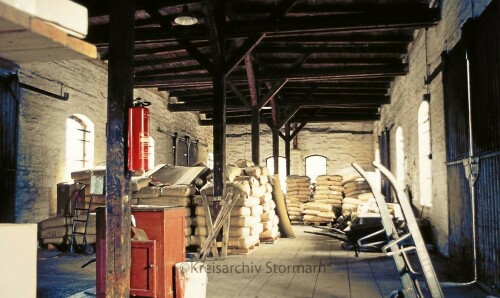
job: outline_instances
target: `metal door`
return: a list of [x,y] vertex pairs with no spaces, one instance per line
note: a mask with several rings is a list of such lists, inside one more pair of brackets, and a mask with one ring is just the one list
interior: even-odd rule
[[19,106],[19,91],[17,75],[13,74],[3,68],[0,60],[0,177],[1,175],[0,184],[0,223],[15,222],[15,190],[16,180],[18,132]]
[[[476,213],[476,221],[475,238],[477,242],[477,276],[480,281],[492,287],[498,287],[500,283],[500,214],[500,46],[500,1],[494,1],[477,20],[468,21],[463,28],[463,42],[443,56],[443,75],[448,171],[449,218],[449,247],[450,259],[464,269],[464,273],[474,276],[473,251],[472,211]],[[475,202],[474,209],[471,202]]]

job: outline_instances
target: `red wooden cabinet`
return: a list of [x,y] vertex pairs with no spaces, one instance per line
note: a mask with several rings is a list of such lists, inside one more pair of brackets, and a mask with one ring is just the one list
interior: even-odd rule
[[[132,213],[136,220],[137,228],[144,230],[150,241],[131,241],[131,248],[131,296],[150,297],[175,297],[175,264],[185,261],[185,242],[184,233],[186,209],[184,208],[159,207],[155,206],[132,206]],[[97,241],[96,287],[98,297],[105,297],[106,290],[105,229],[104,208],[98,208],[97,225],[98,230]]]
[[185,208],[153,207],[149,206],[140,207],[132,206],[132,213],[136,219],[137,227],[144,230],[150,240],[155,240],[156,244],[157,264],[158,268],[156,281],[157,297],[174,297],[175,281],[174,271],[176,263],[185,261],[185,240],[184,236],[185,218],[186,213]]
[[157,295],[156,289],[157,285],[157,274],[156,245],[156,241],[152,240],[146,241],[131,241],[131,258],[130,291],[130,296],[151,297],[156,297]]

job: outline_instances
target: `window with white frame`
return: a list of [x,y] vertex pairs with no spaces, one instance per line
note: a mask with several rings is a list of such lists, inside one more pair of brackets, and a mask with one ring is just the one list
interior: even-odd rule
[[325,156],[317,155],[311,155],[305,158],[305,172],[307,176],[311,179],[311,183],[315,183],[318,176],[327,174],[327,159]]
[[403,131],[401,127],[398,127],[396,131],[396,173],[397,179],[400,185],[404,190],[405,187],[405,155],[404,142]]
[[418,112],[418,135],[419,165],[420,199],[420,205],[429,207],[432,206],[432,173],[431,150],[431,142],[430,121],[429,102],[423,101],[420,106]]
[[93,167],[94,157],[94,125],[90,119],[83,115],[75,114],[66,119],[66,178],[70,179],[71,172]]

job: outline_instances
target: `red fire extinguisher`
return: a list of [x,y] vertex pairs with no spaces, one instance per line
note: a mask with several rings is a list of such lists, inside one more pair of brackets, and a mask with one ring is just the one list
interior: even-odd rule
[[149,135],[149,109],[147,108],[151,103],[147,101],[143,101],[140,97],[133,101],[133,107],[128,109],[128,165],[129,171],[148,171]]

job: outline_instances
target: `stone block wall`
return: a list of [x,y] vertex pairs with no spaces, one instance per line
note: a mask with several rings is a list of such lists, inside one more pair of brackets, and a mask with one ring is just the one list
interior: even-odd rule
[[[57,212],[57,184],[68,180],[65,166],[66,162],[66,119],[73,114],[82,114],[94,123],[94,165],[104,164],[106,156],[107,81],[107,64],[97,61],[74,60],[53,62],[20,64],[20,81],[60,95],[61,90],[70,94],[69,101],[60,101],[22,88],[22,95],[20,109],[20,123],[18,155],[18,170],[16,186],[15,222],[38,222],[49,217]],[[193,113],[170,113],[166,106],[169,94],[148,89],[135,89],[133,95],[152,102],[150,109],[150,133],[155,141],[155,163],[173,163],[172,133],[178,132],[180,136],[189,135],[192,139],[200,140],[199,153],[199,162],[206,162],[207,154],[212,139],[210,127],[200,127],[197,123],[198,116]]]
[[422,217],[431,219],[434,241],[440,253],[448,255],[448,200],[446,172],[446,157],[443,92],[442,77],[440,73],[429,85],[429,91],[431,95],[430,106],[431,142],[432,152],[432,207],[421,207],[420,201],[418,138],[418,112],[423,96],[427,91],[424,81],[428,64],[430,73],[440,64],[442,52],[452,48],[461,38],[461,27],[468,17],[480,15],[490,1],[463,1],[445,0],[441,2],[442,19],[436,27],[428,28],[427,37],[424,29],[417,31],[414,36],[414,42],[410,45],[408,57],[409,72],[406,76],[397,78],[390,91],[391,103],[382,107],[381,112],[381,120],[375,123],[374,136],[374,149],[378,148],[377,137],[385,127],[390,127],[390,143],[392,173],[396,174],[396,128],[401,127],[403,131],[405,155],[405,181],[406,187],[413,197],[413,203],[422,213]]
[[[307,124],[298,134],[298,143],[297,148],[291,150],[291,174],[301,175],[305,175],[305,164],[304,160],[307,156],[314,155],[324,155],[327,159],[327,170],[329,174],[340,173],[351,173],[354,171],[350,165],[351,162],[356,162],[364,167],[369,169],[373,156],[373,124],[369,122],[351,123],[344,122],[340,123],[320,124]],[[228,126],[227,133],[228,137],[227,144],[227,161],[232,162],[242,158],[251,160],[251,131],[250,127],[242,126]],[[272,135],[270,130],[267,126],[261,125],[260,146],[260,154],[261,164],[265,164],[267,158],[272,156]],[[285,142],[280,138],[279,150],[280,148],[280,156],[285,156]]]

